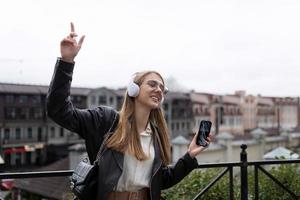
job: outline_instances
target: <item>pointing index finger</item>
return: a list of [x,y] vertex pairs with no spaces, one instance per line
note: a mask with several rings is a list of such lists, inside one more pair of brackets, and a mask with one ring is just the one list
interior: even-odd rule
[[73,22],[71,22],[71,32],[75,32],[75,30]]

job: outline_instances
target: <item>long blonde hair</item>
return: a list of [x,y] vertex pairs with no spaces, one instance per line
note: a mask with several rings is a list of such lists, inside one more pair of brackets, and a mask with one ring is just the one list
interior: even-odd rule
[[[124,97],[124,101],[120,112],[120,116],[118,124],[116,129],[114,133],[107,141],[107,147],[123,153],[126,151],[133,155],[139,160],[145,160],[148,158],[145,154],[142,148],[138,131],[137,132],[136,120],[134,115],[135,109],[134,103],[135,99],[134,97],[128,97],[127,90]],[[171,151],[167,125],[164,116],[163,110],[159,107],[160,108],[154,109],[150,112],[149,121],[154,124],[158,127],[157,134],[153,133],[153,139],[157,140],[159,145],[162,162],[166,165],[170,163],[171,157]],[[158,72],[154,71],[145,71],[137,73],[133,81],[140,86],[144,80],[146,76],[152,73],[156,74],[163,80],[162,76]]]

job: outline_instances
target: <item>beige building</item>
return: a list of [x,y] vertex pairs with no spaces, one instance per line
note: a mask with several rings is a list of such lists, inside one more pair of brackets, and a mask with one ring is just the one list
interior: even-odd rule
[[[204,120],[208,120],[212,121],[212,117],[211,112],[212,114],[211,107],[211,103],[210,99],[212,95],[208,94],[191,92],[190,96],[192,103],[193,120],[194,122],[192,131],[194,132],[198,131],[200,124],[201,121]],[[212,130],[213,131],[215,131],[215,127],[213,125]]]
[[251,95],[248,95],[244,97],[244,102],[242,105],[243,118],[243,122],[244,130],[250,130],[256,127],[257,127],[257,121],[256,117],[257,111],[257,99],[255,96]]
[[243,121],[243,117],[242,110],[243,100],[240,96],[236,95],[226,95],[222,96],[221,117],[221,121],[220,125],[219,132],[229,132],[233,134],[240,135],[244,133]]
[[280,98],[272,97],[274,98],[272,98],[275,105],[276,113],[276,118],[277,124],[281,129],[288,130],[292,129],[296,127],[297,127],[299,119],[299,98],[284,97]]

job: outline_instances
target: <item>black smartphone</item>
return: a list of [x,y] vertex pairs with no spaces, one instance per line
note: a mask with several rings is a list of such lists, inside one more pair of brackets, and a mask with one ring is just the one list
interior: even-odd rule
[[206,147],[207,145],[207,138],[210,132],[212,123],[210,122],[212,121],[202,120],[200,123],[200,124],[197,137],[196,142],[197,145]]

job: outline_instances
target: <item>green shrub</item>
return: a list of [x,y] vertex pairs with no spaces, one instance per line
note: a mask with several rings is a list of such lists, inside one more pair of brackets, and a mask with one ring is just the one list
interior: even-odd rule
[[[176,199],[188,200],[192,199],[214,179],[221,171],[221,169],[210,169],[202,170],[197,169],[192,172],[179,183],[171,188],[163,191],[162,193],[162,197],[168,200],[171,199]],[[202,196],[201,199],[208,200],[212,199],[216,200],[229,199],[229,182],[228,173],[225,175]]]
[[[300,177],[299,168],[294,164],[284,164],[280,165],[267,166],[272,169],[266,170],[280,182],[291,191],[297,195],[300,195]],[[259,200],[268,200],[270,199],[275,200],[288,200],[292,199],[292,196],[269,177],[264,173],[260,170],[258,170],[259,190]],[[254,197],[254,173],[253,171],[249,173],[248,181],[249,179],[249,194]]]
[[[203,189],[221,172],[222,169],[211,169],[201,170],[197,169],[192,172],[179,183],[176,185],[166,190],[162,191],[162,197],[168,200],[191,200]],[[271,169],[267,170],[270,174],[276,178],[290,190],[297,195],[300,195],[300,176],[299,165],[293,164],[280,164],[282,165],[271,166]],[[258,177],[259,175],[259,200],[288,200],[292,199],[289,193],[284,190],[268,177],[259,169]],[[218,200],[229,199],[229,173],[226,173],[223,177],[204,194],[200,199],[207,200]],[[249,200],[254,199],[254,168],[249,166],[248,171],[248,194]],[[233,182],[234,194],[234,199],[240,199],[240,174],[237,174],[234,178]]]

